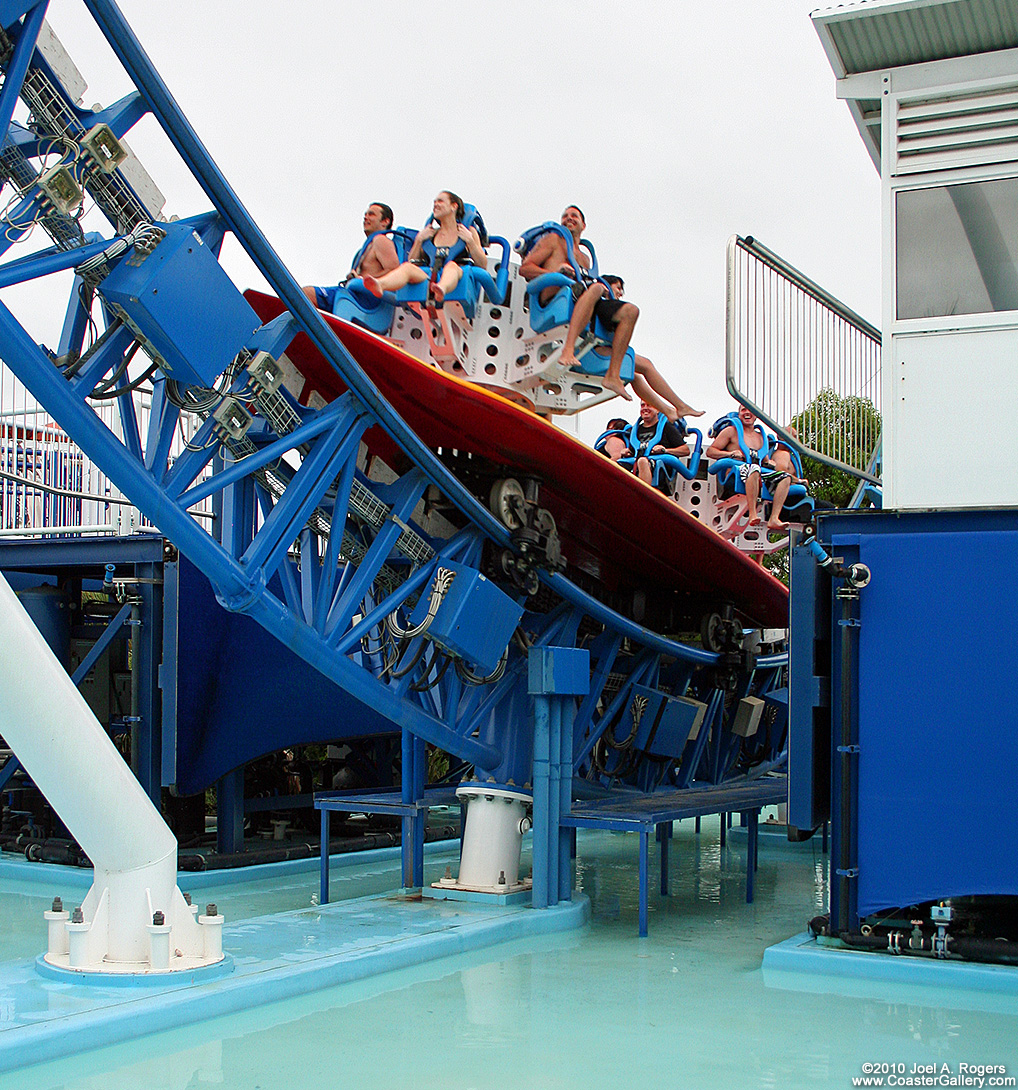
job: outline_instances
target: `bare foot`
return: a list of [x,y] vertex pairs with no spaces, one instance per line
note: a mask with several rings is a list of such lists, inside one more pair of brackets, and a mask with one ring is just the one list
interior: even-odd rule
[[768,529],[778,531],[788,530],[789,524],[780,520],[768,519],[767,524]]
[[749,518],[747,522],[747,527],[751,527],[759,525],[761,520],[759,514],[752,514]]
[[559,358],[559,364],[567,368],[571,368],[579,366],[579,362],[574,353],[563,348]]
[[606,376],[602,381],[602,385],[606,388],[627,401],[631,401],[632,399],[625,385],[620,378],[616,379],[610,378]]
[[378,298],[382,298],[383,294],[383,290],[376,278],[371,276],[363,276],[363,283],[366,290],[371,294]]
[[429,294],[437,306],[442,306],[444,302],[444,291],[438,283],[434,283],[429,286]]
[[705,410],[694,410],[689,404],[682,401],[676,407],[678,411],[678,415],[682,417],[700,417],[705,414]]

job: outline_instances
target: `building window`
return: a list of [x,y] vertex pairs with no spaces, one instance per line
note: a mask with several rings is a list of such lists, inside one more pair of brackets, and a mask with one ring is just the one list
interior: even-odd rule
[[1018,310],[1018,179],[1008,179],[896,192],[896,313],[898,320]]

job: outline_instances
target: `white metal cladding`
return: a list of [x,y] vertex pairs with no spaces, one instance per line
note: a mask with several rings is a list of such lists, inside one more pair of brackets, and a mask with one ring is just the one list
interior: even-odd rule
[[895,121],[895,159],[892,173],[899,174],[933,171],[955,167],[1004,163],[1018,160],[1018,82],[1002,89],[943,95],[925,95],[919,98],[899,101]]
[[861,2],[813,12],[812,19],[837,77],[1011,48],[1018,46],[1018,7],[1013,0],[861,0]]

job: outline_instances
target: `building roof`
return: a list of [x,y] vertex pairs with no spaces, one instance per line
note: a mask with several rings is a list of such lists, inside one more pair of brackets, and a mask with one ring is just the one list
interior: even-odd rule
[[857,0],[857,2],[815,11],[811,16],[837,77],[1018,47],[1018,4],[1013,0]]
[[[1018,48],[1018,0],[858,0],[834,7],[816,10],[810,15],[837,79],[953,58],[961,58]],[[880,92],[873,87],[872,93],[846,93],[847,102],[874,163],[880,170]]]

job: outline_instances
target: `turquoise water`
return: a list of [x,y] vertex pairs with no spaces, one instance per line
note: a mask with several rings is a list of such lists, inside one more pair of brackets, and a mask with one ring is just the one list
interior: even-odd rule
[[[51,907],[53,896],[61,896],[67,909],[81,902],[91,881],[91,870],[78,872],[73,883],[62,880],[66,869],[34,864],[32,878],[0,878],[0,960],[34,957],[45,948],[46,936],[43,912]],[[179,875],[180,888],[191,891],[194,903],[202,907],[213,901],[231,923],[258,916],[306,908],[319,902],[319,867],[317,859],[308,861],[302,870],[249,880],[242,871],[227,871],[227,881],[205,883],[216,874]],[[387,893],[400,884],[398,857],[379,864],[368,855],[347,856],[342,865],[332,861],[329,892],[331,901]],[[425,880],[431,882],[443,877],[447,865],[457,866],[458,848],[439,849],[431,845],[425,857]],[[191,880],[196,879],[202,884],[192,889]],[[524,854],[529,874],[529,853]]]
[[[190,1090],[211,1085],[231,1090],[290,1090],[295,1087],[378,1088],[532,1088],[570,1090],[630,1087],[849,1087],[864,1063],[1002,1064],[1018,1075],[1018,1002],[963,993],[873,986],[873,998],[766,988],[760,966],[764,948],[799,931],[825,901],[826,861],[813,844],[795,848],[763,838],[755,904],[744,904],[744,839],[736,836],[721,850],[715,820],[696,839],[690,821],[676,828],[669,899],[652,895],[649,939],[637,938],[636,837],[604,833],[580,837],[576,884],[592,901],[592,922],[578,932],[512,943],[347,985],[0,1077],[3,1090]],[[309,903],[316,886],[315,874],[265,888],[273,910]],[[370,892],[364,884],[399,881],[395,863],[354,867],[343,889],[352,896]],[[215,893],[233,920],[259,908],[259,891],[232,887]],[[445,858],[431,857],[428,869],[444,872]],[[0,921],[7,917],[7,896],[0,903]]]

